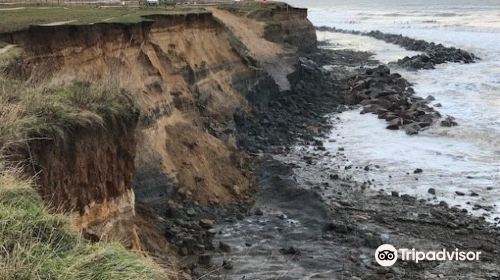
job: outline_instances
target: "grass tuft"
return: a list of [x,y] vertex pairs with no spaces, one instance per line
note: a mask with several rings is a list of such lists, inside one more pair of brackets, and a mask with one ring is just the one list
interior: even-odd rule
[[15,64],[19,62],[20,58],[20,52],[21,54],[20,48],[17,47],[13,45],[9,45],[4,43],[0,40],[0,74],[6,74],[9,68],[13,68]]
[[29,139],[36,138],[48,138],[57,141],[63,141],[66,134],[76,129],[84,128],[111,127],[122,124],[127,123],[137,116],[136,104],[129,94],[110,83],[73,82],[63,86],[45,87],[35,86],[26,82],[0,78],[0,130],[0,145],[6,149],[20,144]]
[[72,231],[65,216],[50,213],[28,181],[20,180],[18,174],[3,170],[0,175],[0,279],[25,280],[51,279],[58,280],[116,279],[121,280],[167,279],[162,270],[149,259],[129,251],[119,244],[113,243],[91,243],[83,239]]

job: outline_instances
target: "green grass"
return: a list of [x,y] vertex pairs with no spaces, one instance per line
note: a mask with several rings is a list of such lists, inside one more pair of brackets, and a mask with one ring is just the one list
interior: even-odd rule
[[20,53],[21,53],[20,49],[12,45],[10,46],[4,42],[0,41],[0,76],[7,71],[9,67],[14,65],[20,57]]
[[67,218],[62,215],[50,213],[39,196],[28,181],[20,180],[20,172],[6,171],[5,164],[12,157],[16,159],[16,153],[25,147],[25,143],[31,139],[40,137],[63,141],[65,136],[73,130],[84,128],[109,128],[126,123],[136,118],[138,112],[135,102],[128,93],[123,91],[112,82],[100,82],[92,83],[76,81],[57,86],[33,85],[28,82],[11,78],[9,72],[19,60],[19,49],[11,48],[0,56],[0,223],[0,279],[19,280],[84,280],[88,279],[103,280],[168,279],[164,271],[149,259],[130,251],[117,243],[90,243],[71,230]]
[[72,231],[65,216],[50,213],[45,207],[43,202],[31,186],[29,181],[20,180],[18,175],[1,168],[0,179],[0,279],[19,280],[36,280],[40,279],[67,280],[85,280],[89,279],[102,280],[145,280],[168,279],[161,268],[160,268],[149,259],[127,250],[121,245],[114,243],[91,243],[83,239]]
[[130,7],[115,7],[103,8],[88,6],[71,6],[67,7],[61,6],[48,6],[44,7],[34,6],[27,6],[22,9],[16,10],[0,10],[0,33],[10,32],[26,28],[30,25],[36,25],[47,24],[57,22],[65,22],[70,25],[89,24],[101,22],[115,22],[128,23],[144,21],[147,20],[143,16],[155,14],[171,15],[175,14],[202,13],[207,11],[199,8],[181,8],[173,6],[147,7],[136,8]]
[[14,79],[15,75],[11,72],[19,61],[19,49],[12,47],[0,54],[0,280],[152,280],[169,279],[167,272],[149,258],[128,250],[120,244],[104,242],[92,243],[83,238],[70,227],[68,216],[51,213],[28,180],[23,180],[20,171],[7,170],[6,166],[13,166],[11,161],[29,139],[41,137],[64,141],[64,136],[74,130],[85,128],[109,128],[124,124],[137,118],[137,107],[131,96],[119,88],[115,83],[99,81],[94,83],[75,81],[60,85],[35,85],[25,81]]
[[263,4],[258,1],[243,1],[235,3],[227,4],[222,4],[218,5],[220,8],[236,14],[242,16],[259,20],[264,21],[270,20],[272,10],[281,7],[285,7],[289,5],[283,2],[277,2],[271,1],[266,4]]
[[26,82],[3,78],[0,77],[0,130],[0,147],[4,150],[9,151],[33,138],[49,138],[57,141],[64,140],[65,134],[77,129],[88,128],[111,127],[128,123],[137,117],[138,111],[135,103],[129,94],[120,89],[112,83],[103,83],[73,82],[65,85],[48,87],[37,85],[32,85]]

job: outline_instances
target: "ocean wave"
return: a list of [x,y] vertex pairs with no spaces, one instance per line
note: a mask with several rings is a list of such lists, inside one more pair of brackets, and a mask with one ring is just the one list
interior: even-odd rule
[[[473,130],[469,128],[464,128],[459,126],[459,127],[448,128],[442,127],[435,127],[428,131],[429,134],[434,136],[441,137],[445,137],[459,140],[470,143],[474,143],[486,148],[490,149],[494,151],[498,154],[500,154],[500,135],[490,130],[480,131],[482,130]],[[497,160],[500,160],[500,158],[496,157]]]
[[464,14],[461,14],[449,12],[442,12],[444,13],[431,14],[430,16],[447,17],[464,16]]
[[400,13],[396,12],[392,13],[388,13],[382,15],[384,16],[389,17],[396,17],[403,16],[407,16],[407,14]]

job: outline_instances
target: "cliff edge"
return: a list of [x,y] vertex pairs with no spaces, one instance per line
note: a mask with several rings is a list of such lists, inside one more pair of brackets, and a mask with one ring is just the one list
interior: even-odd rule
[[[315,48],[316,40],[314,28],[307,19],[307,11],[282,4],[262,7],[252,5],[250,14],[244,14],[248,4],[209,7],[209,12],[147,13],[140,21],[85,24],[32,26],[0,34],[0,40],[16,48],[17,54],[2,66],[2,82],[11,84],[28,98],[20,100],[4,98],[4,106],[19,105],[22,118],[34,118],[38,121],[55,120],[48,130],[28,129],[16,140],[26,144],[4,149],[17,162],[26,162],[25,174],[34,176],[38,192],[55,211],[71,214],[72,225],[93,241],[118,241],[130,248],[148,252],[161,264],[168,263],[175,271],[181,267],[169,257],[192,252],[183,245],[186,241],[171,245],[164,231],[168,230],[169,212],[174,204],[226,205],[251,203],[255,187],[251,157],[238,146],[237,116],[252,117],[255,95],[278,94],[291,88],[288,76],[294,73],[299,53]],[[94,92],[93,84],[115,85],[114,96],[123,94],[124,98],[116,101],[133,105],[118,107],[130,113],[124,119],[105,114],[111,108],[90,106],[93,102],[79,102]],[[54,110],[27,111],[30,94],[43,95],[48,93]],[[92,113],[101,118],[82,118]],[[178,273],[174,278],[184,278],[186,274]],[[71,108],[60,111],[62,105]],[[68,115],[76,117],[67,122]],[[1,144],[7,147],[10,142],[6,141]]]

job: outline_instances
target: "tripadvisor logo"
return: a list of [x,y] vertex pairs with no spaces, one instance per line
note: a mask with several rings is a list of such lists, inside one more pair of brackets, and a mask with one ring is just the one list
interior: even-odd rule
[[395,264],[398,258],[398,253],[395,247],[389,244],[383,244],[377,248],[375,254],[375,258],[378,264],[382,266],[387,267],[391,266]]
[[378,264],[382,266],[387,267],[394,265],[398,259],[398,255],[402,261],[413,261],[416,263],[427,260],[428,261],[478,261],[481,253],[480,251],[461,251],[457,249],[449,251],[445,249],[438,251],[419,251],[415,249],[396,249],[393,245],[387,244],[383,244],[376,249],[375,254],[375,259]]

